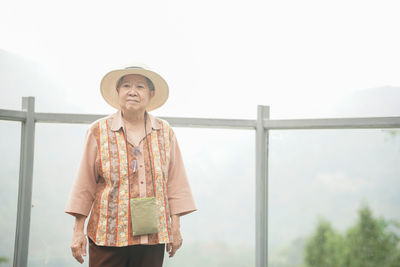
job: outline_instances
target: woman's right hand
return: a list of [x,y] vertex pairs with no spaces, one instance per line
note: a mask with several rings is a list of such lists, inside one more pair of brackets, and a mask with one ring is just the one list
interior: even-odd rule
[[73,257],[79,262],[83,264],[84,260],[82,256],[86,256],[87,255],[86,253],[87,239],[83,231],[81,232],[75,232],[74,230],[74,232],[71,244],[71,249]]
[[84,260],[82,256],[86,256],[87,239],[85,235],[83,230],[86,217],[86,216],[81,215],[77,214],[75,216],[75,223],[71,245],[71,249],[73,257],[79,262],[83,264]]

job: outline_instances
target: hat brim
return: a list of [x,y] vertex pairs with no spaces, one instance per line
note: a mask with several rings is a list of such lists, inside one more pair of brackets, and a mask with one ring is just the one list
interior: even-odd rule
[[119,79],[123,76],[132,74],[136,74],[144,76],[151,80],[153,83],[155,90],[154,96],[150,100],[146,108],[147,112],[153,110],[161,106],[165,103],[168,98],[169,94],[169,89],[168,85],[164,79],[158,74],[152,71],[142,68],[129,68],[125,69],[114,70],[106,74],[103,78],[100,85],[101,94],[107,103],[116,109],[120,109],[118,94],[116,89]]

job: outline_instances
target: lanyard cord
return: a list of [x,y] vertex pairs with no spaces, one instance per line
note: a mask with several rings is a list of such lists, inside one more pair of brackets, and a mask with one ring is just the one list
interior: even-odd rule
[[[156,196],[155,187],[154,182],[155,184],[153,171],[152,164],[152,159],[149,147],[149,144],[147,136],[147,127],[146,129],[147,123],[146,125],[147,119],[147,112],[145,111],[144,117],[144,121],[145,135],[147,147],[149,158],[149,163],[151,172],[152,180],[152,184],[153,188],[154,196]],[[127,141],[127,137],[128,133],[126,131],[125,140],[126,144],[128,143]],[[135,161],[136,159],[136,155],[134,155],[135,157]],[[128,163],[128,167],[129,169],[129,165]],[[135,150],[135,147],[134,148]],[[143,152],[144,154],[144,151]]]
[[150,150],[149,144],[147,136],[147,130],[146,126],[147,118],[147,112],[145,111],[144,119],[145,135],[147,147],[149,158],[150,169],[151,171],[152,178],[153,192],[155,197],[156,195],[155,188],[155,184],[152,163],[152,160]]

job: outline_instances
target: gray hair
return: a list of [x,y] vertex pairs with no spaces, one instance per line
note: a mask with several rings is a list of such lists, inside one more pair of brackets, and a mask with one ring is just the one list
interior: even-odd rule
[[[148,78],[147,77],[142,75],[146,80],[148,86],[150,90],[150,92],[154,91],[155,89],[153,82]],[[119,89],[122,84],[123,80],[123,78],[127,76],[128,75],[125,75],[123,76],[119,79],[117,83],[117,87],[115,88]]]

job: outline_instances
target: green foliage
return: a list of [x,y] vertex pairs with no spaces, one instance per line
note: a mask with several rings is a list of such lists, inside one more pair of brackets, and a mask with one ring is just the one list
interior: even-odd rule
[[394,230],[399,227],[399,223],[388,221],[382,218],[374,218],[371,211],[367,206],[363,206],[359,211],[359,218],[355,226],[348,229],[346,234],[343,236],[333,230],[329,222],[320,220],[316,231],[306,244],[304,261],[306,267],[400,267],[400,238]]
[[365,206],[359,212],[359,219],[357,224],[348,230],[346,238],[346,252],[344,256],[346,264],[345,266],[358,267],[373,267],[377,266],[382,267],[390,267],[395,259],[399,252],[397,246],[399,242],[399,237],[393,231],[389,231],[390,223],[381,218],[374,218],[369,208]]
[[329,222],[325,221],[321,219],[314,235],[307,243],[305,250],[306,254],[305,256],[306,266],[313,267],[341,267],[341,255],[343,255],[343,238],[337,233],[333,230]]
[[8,261],[8,259],[4,257],[0,257],[0,264],[3,263],[7,263]]

